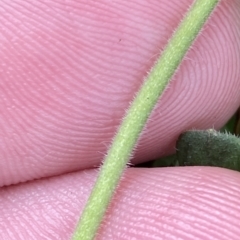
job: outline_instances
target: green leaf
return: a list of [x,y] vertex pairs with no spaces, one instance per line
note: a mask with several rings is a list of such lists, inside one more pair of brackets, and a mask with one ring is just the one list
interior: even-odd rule
[[235,136],[228,133],[222,133],[218,132],[213,129],[208,129],[210,130],[202,131],[198,130],[188,131],[180,135],[176,145],[177,149],[177,156],[180,166],[213,166],[226,168],[234,170],[240,171],[240,139]]

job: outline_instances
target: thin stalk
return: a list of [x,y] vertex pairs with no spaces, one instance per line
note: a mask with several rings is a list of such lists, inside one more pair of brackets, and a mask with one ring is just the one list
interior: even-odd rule
[[72,240],[92,240],[96,235],[97,231],[116,188],[119,183],[122,174],[130,157],[140,135],[156,103],[179,66],[188,50],[199,33],[212,12],[220,0],[196,0],[191,7],[169,41],[162,54],[151,71],[129,108],[115,136],[99,173],[97,180],[82,214]]

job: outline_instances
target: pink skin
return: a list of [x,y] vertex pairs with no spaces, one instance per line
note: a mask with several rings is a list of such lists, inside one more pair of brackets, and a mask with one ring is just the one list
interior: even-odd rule
[[[1,239],[69,239],[95,179],[97,171],[84,169],[96,167],[101,163],[111,140],[131,100],[185,12],[193,1],[189,0],[155,1],[93,1],[81,0],[59,1],[14,0],[1,2],[0,13],[1,33],[0,42],[0,100],[0,153],[1,165],[0,186],[19,184],[0,189],[1,216],[0,233]],[[240,173],[223,169],[194,167],[190,168],[146,169],[127,169],[97,239],[239,239],[240,230],[240,209],[239,205],[240,193]],[[240,2],[236,0],[223,0],[187,55],[178,72],[154,111],[142,135],[135,153],[132,163],[143,162],[173,152],[175,139],[185,129],[200,128],[221,127],[240,105],[240,40],[239,22],[240,18]],[[35,180],[44,177],[48,179]],[[79,172],[66,174],[73,171]]]

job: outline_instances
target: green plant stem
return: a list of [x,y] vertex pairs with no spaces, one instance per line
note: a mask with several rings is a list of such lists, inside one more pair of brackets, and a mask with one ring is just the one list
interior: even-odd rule
[[159,60],[157,61],[128,110],[119,128],[101,168],[96,182],[80,219],[76,230],[73,236],[72,240],[87,240],[94,239],[102,219],[109,203],[120,180],[122,174],[127,164],[141,132],[145,125],[149,116],[162,93],[179,66],[188,50],[199,33],[202,27],[220,0],[196,0],[182,21],[165,48]]

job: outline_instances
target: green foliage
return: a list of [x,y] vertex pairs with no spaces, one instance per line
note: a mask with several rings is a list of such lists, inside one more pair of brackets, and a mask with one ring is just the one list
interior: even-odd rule
[[229,120],[220,130],[220,132],[224,132],[222,133],[228,132],[234,134],[235,134],[236,127],[237,121],[237,113],[235,113]]
[[180,135],[176,145],[177,149],[177,158],[180,166],[213,166],[226,168],[234,170],[240,171],[240,139],[235,136],[228,133],[224,133],[218,132],[213,129],[208,129],[210,130],[202,131],[198,130],[188,131]]

